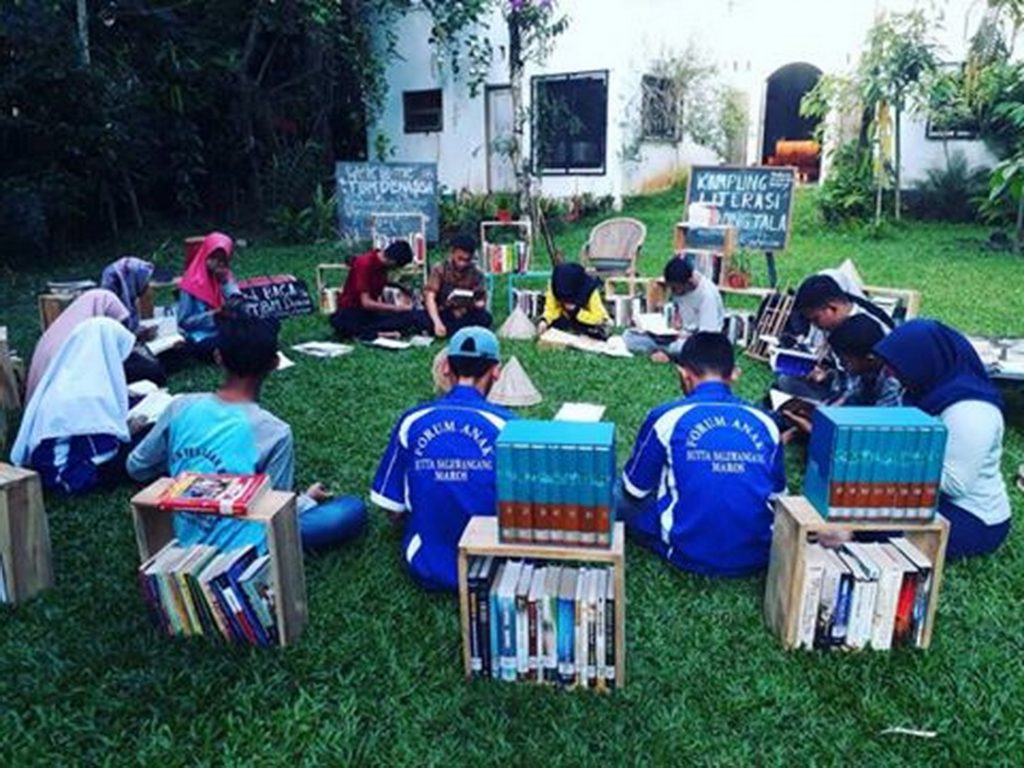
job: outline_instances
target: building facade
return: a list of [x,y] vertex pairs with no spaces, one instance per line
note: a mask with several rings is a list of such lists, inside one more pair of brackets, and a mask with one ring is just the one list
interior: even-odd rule
[[[799,99],[822,72],[843,72],[855,67],[867,33],[878,12],[908,10],[913,0],[854,0],[846,3],[805,0],[559,0],[558,9],[570,17],[568,32],[558,37],[544,62],[527,64],[522,100],[532,116],[525,147],[545,196],[564,197],[586,193],[620,197],[667,186],[691,163],[719,163],[727,159],[674,130],[679,120],[648,108],[658,96],[657,64],[693,46],[718,67],[718,79],[741,95],[746,119],[745,139],[729,150],[731,162],[764,163],[779,139],[804,139],[814,126],[798,116]],[[437,162],[440,182],[449,189],[491,192],[511,190],[515,181],[506,152],[512,124],[505,24],[497,10],[479,32],[493,41],[490,68],[475,96],[429,41],[430,15],[416,6],[398,23],[399,55],[387,66],[388,95],[383,109],[369,129],[369,147],[384,146],[389,160]],[[932,137],[922,116],[904,114],[902,132],[904,184],[911,186],[931,168],[943,166],[949,153],[962,150],[971,165],[991,166],[994,162],[982,143],[970,137]],[[963,58],[968,30],[980,8],[970,0],[948,0],[944,5],[945,21],[933,31],[942,46],[941,57],[954,64]]]

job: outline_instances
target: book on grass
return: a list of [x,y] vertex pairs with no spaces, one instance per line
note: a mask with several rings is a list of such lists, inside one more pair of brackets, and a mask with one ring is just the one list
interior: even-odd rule
[[410,342],[386,337],[379,336],[372,340],[365,342],[368,346],[373,346],[392,351],[396,351],[409,349],[412,345]]
[[244,515],[269,488],[269,477],[265,474],[242,475],[238,474],[205,474],[186,472],[176,477],[160,496],[158,506],[163,509],[209,512],[227,515]]
[[332,342],[312,341],[293,345],[291,348],[296,351],[313,357],[324,358],[332,358],[348,354],[354,350],[354,346]]
[[144,397],[161,389],[157,384],[147,379],[143,379],[128,384],[128,393],[130,397]]
[[606,406],[597,404],[577,402],[565,402],[554,416],[554,421],[587,422],[599,422],[603,417],[606,410]]

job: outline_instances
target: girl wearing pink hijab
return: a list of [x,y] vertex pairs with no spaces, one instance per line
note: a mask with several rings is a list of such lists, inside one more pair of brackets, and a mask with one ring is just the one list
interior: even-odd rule
[[230,299],[240,293],[230,269],[230,260],[233,250],[233,240],[223,233],[213,232],[205,237],[195,256],[189,264],[180,282],[180,296],[177,308],[177,324],[187,342],[191,353],[201,359],[210,360],[217,343],[217,319]]
[[26,402],[30,400],[34,391],[62,346],[76,328],[85,320],[96,317],[107,317],[124,324],[130,317],[129,311],[113,292],[103,289],[92,289],[84,292],[62,312],[43,334],[37,343],[30,365],[26,385]]

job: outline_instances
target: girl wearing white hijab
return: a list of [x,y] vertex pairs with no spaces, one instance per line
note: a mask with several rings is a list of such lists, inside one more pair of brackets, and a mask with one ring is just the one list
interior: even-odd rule
[[62,490],[70,494],[82,493],[119,478],[123,472],[123,461],[130,437],[127,421],[128,393],[123,363],[132,351],[136,338],[120,323],[105,316],[82,321],[61,346],[30,398],[11,455],[12,463],[33,468],[40,474],[44,487]]

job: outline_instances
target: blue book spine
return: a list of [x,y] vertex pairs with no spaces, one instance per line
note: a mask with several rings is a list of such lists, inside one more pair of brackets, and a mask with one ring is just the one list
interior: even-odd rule
[[832,461],[832,475],[828,485],[829,489],[827,511],[827,517],[838,519],[844,515],[848,506],[847,499],[848,480],[850,467],[850,430],[845,427],[838,427],[835,432],[835,446]]
[[509,595],[502,592],[499,597],[500,634],[501,654],[501,680],[514,682],[517,677],[516,652],[516,615],[514,591],[513,583],[513,594]]
[[596,545],[604,547],[610,546],[615,512],[613,508],[614,502],[613,494],[614,468],[609,471],[609,459],[613,460],[610,466],[614,467],[614,458],[612,448],[605,446],[600,446],[596,448],[594,457],[595,461],[594,472],[592,479],[596,519]]
[[519,541],[529,542],[533,541],[533,485],[534,479],[530,461],[532,452],[530,444],[515,444],[514,449],[515,455],[514,462],[517,491],[515,508],[516,512],[516,520],[515,524]]
[[862,444],[860,431],[849,426],[839,427],[840,436],[837,441],[843,446],[843,462],[845,466],[843,473],[843,491],[841,495],[839,508],[831,511],[829,516],[838,519],[848,519],[856,514],[856,509],[859,503],[859,484],[861,479],[860,470],[861,465],[860,454]]
[[878,502],[881,495],[880,472],[881,465],[878,459],[878,431],[871,427],[861,427],[858,431],[862,432],[861,469],[861,475],[862,479],[858,519],[863,520],[871,519],[875,516]]
[[560,595],[558,601],[557,636],[558,673],[560,683],[567,686],[572,685],[575,681],[575,610],[574,597],[568,597]]
[[808,449],[808,464],[803,487],[805,496],[823,517],[829,517],[829,480],[832,470],[833,455],[836,449],[836,426],[827,414],[828,408],[820,408],[815,411],[813,419],[813,428]]
[[906,468],[906,461],[905,456],[909,439],[908,428],[903,426],[897,426],[892,431],[892,448],[887,453],[889,457],[889,482],[887,504],[888,517],[892,519],[900,519],[904,517],[905,511],[900,505],[900,494],[905,482]]
[[544,447],[546,455],[546,465],[548,473],[549,526],[549,541],[554,544],[561,544],[566,542],[565,529],[565,489],[566,479],[563,473],[559,446],[547,442]]
[[551,484],[550,471],[548,465],[548,452],[545,445],[537,443],[530,446],[532,454],[531,463],[534,475],[533,489],[534,499],[533,515],[534,531],[534,540],[543,543],[549,543],[551,539]]
[[939,497],[939,491],[943,466],[947,445],[948,434],[946,428],[943,424],[939,423],[931,430],[931,435],[928,466],[929,470],[925,487],[924,517],[929,519],[933,517],[937,508]]
[[503,576],[505,564],[496,569],[487,597],[489,625],[488,625],[490,653],[490,678],[500,680],[501,670],[500,616],[498,606],[497,588]]
[[597,542],[597,498],[595,480],[597,472],[598,451],[594,445],[579,446],[577,457],[580,470],[580,475],[578,481],[578,496],[580,503],[580,543],[584,546],[594,546]]
[[513,483],[512,446],[507,443],[499,442],[497,448],[497,466],[498,518],[499,538],[503,541],[515,541],[517,537],[517,531],[515,525],[515,507]]
[[566,543],[572,545],[579,545],[582,540],[582,519],[580,494],[581,476],[579,465],[581,452],[575,444],[562,444],[560,453],[563,464],[563,471],[566,479],[564,490],[565,505],[564,526]]
[[842,574],[840,581],[835,611],[835,615],[831,633],[831,643],[834,647],[843,645],[848,631],[853,587],[854,582],[852,573],[847,572]]

